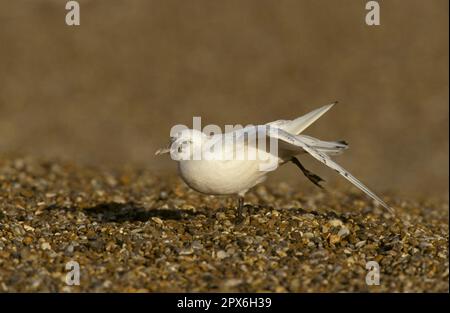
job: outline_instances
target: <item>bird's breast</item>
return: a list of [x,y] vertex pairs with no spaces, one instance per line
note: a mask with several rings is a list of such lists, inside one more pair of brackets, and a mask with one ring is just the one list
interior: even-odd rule
[[184,160],[178,162],[180,175],[187,184],[195,190],[207,194],[221,195],[234,194],[244,192],[264,180],[267,172],[261,171],[259,162],[255,160]]

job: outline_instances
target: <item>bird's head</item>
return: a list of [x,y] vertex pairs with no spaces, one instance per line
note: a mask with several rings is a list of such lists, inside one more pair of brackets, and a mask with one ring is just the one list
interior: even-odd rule
[[194,129],[185,129],[174,134],[170,137],[170,141],[168,145],[164,148],[158,149],[155,154],[156,155],[166,154],[170,152],[172,158],[176,160],[182,160],[191,159],[195,149],[200,149],[204,141],[207,137],[205,134],[198,130]]

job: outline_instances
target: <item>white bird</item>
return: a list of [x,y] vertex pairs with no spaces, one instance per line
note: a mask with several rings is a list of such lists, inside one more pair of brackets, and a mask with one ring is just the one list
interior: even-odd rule
[[[393,210],[380,198],[346,170],[332,160],[329,156],[343,152],[348,146],[345,141],[324,141],[308,136],[300,135],[303,131],[330,109],[335,103],[317,109],[293,120],[280,120],[257,126],[250,126],[222,134],[207,135],[199,130],[191,129],[185,129],[173,136],[168,147],[156,151],[156,155],[171,152],[172,157],[177,160],[180,175],[187,185],[199,192],[211,195],[239,195],[239,201],[238,209],[240,215],[243,204],[243,197],[248,190],[266,179],[269,170],[264,170],[264,166],[268,167],[268,160],[275,160],[276,166],[291,162],[297,165],[308,179],[320,187],[321,178],[307,170],[295,156],[306,153],[322,163],[336,171],[393,214]],[[260,136],[262,132],[267,142],[274,143],[277,148],[273,151],[267,151],[268,144],[264,145],[260,142],[250,144],[245,139],[256,135]],[[246,156],[251,155],[256,157],[238,157],[238,151],[244,151]]]

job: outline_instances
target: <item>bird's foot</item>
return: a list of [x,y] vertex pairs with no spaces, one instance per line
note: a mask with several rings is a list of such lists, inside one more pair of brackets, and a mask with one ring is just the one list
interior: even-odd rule
[[325,181],[319,176],[306,169],[297,158],[293,157],[292,156],[291,162],[293,162],[296,166],[300,168],[300,169],[307,178],[314,184],[320,188],[322,188],[323,190],[324,187],[320,185],[320,182]]
[[321,177],[307,170],[304,173],[307,178],[313,183],[317,186],[323,189],[323,186],[320,185],[320,181],[321,182],[325,180],[321,178]]

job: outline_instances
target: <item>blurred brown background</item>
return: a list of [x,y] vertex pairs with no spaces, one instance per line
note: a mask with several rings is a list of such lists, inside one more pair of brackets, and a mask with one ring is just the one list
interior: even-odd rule
[[[15,154],[68,159],[87,164],[115,167],[125,163],[166,173],[175,173],[175,165],[166,159],[153,157],[155,149],[166,144],[170,128],[177,123],[192,125],[192,116],[201,116],[204,124],[248,124],[295,117],[337,99],[341,103],[307,130],[307,134],[327,139],[347,139],[351,149],[337,161],[379,192],[391,190],[406,195],[448,195],[448,112],[448,0],[418,1],[407,0],[381,1],[381,27],[368,27],[364,22],[366,1],[353,0],[337,1],[297,0],[293,1],[231,0],[211,1],[81,0],[81,27],[65,26],[65,0],[0,0],[0,156]],[[274,180],[288,178],[297,182],[305,179],[289,164],[273,175]],[[308,160],[308,165],[330,181],[339,180],[334,173]]]

